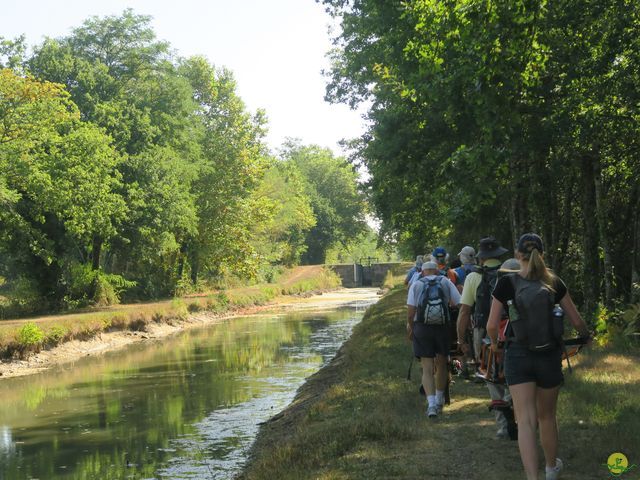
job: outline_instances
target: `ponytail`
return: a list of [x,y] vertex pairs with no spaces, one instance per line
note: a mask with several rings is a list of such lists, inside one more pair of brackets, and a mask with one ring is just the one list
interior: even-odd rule
[[522,254],[522,258],[528,261],[528,269],[525,278],[529,280],[540,281],[546,288],[552,292],[555,292],[554,285],[555,276],[552,271],[548,269],[541,254],[537,248],[533,248],[530,253]]

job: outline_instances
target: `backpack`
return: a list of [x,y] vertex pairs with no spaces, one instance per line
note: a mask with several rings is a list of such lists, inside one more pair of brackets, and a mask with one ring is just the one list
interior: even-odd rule
[[533,281],[522,278],[519,274],[509,275],[514,288],[514,300],[508,302],[510,322],[510,326],[512,334],[511,340],[527,346],[532,351],[546,351],[562,345],[562,336],[564,332],[563,317],[561,311],[555,308],[555,294],[547,288],[539,281]]
[[468,269],[467,266],[463,265],[453,270],[456,274],[458,282],[458,284],[463,285],[465,280],[468,273],[473,272],[475,267],[474,265],[470,265]]
[[481,281],[477,288],[476,293],[473,316],[473,328],[486,328],[487,323],[491,306],[492,297],[492,293],[498,278],[498,271],[500,266],[494,267],[480,267],[475,271],[482,276]]
[[429,280],[425,279],[421,279],[425,284],[418,303],[418,314],[417,321],[429,325],[445,325],[449,320],[449,316],[448,299],[442,286],[443,278],[440,276]]

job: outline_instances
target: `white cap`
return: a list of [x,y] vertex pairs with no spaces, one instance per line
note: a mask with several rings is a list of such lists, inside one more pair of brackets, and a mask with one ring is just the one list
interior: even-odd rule
[[430,261],[426,262],[425,261],[422,265],[422,271],[429,270],[436,270],[438,269],[438,265],[434,262]]

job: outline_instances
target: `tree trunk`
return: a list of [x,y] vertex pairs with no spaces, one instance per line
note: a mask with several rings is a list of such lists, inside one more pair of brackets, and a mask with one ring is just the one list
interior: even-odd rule
[[524,192],[526,192],[526,187],[521,180],[526,177],[522,171],[522,164],[515,160],[511,159],[510,162],[511,193],[510,198],[510,222],[512,237],[512,245],[515,246],[519,237],[525,232],[527,224],[526,221],[527,216],[526,199]]
[[190,260],[191,274],[191,279],[193,286],[197,285],[199,273],[199,256],[197,250],[193,247],[189,256]]
[[631,278],[630,299],[631,303],[636,303],[640,302],[640,188],[636,185],[633,192],[632,199],[632,203],[633,221],[632,240],[631,247],[632,245],[631,258]]
[[583,266],[584,298],[583,302],[586,315],[592,318],[599,300],[599,281],[600,277],[598,243],[598,234],[597,223],[593,214],[593,207],[595,204],[595,191],[594,172],[591,159],[586,155],[581,159],[582,167],[583,191],[582,207],[583,221]]
[[592,162],[595,195],[596,215],[600,240],[600,244],[603,250],[604,262],[605,301],[607,305],[610,305],[614,297],[613,263],[612,262],[608,236],[607,213],[606,203],[602,185],[601,170],[599,160],[596,156]]
[[94,235],[92,245],[92,270],[100,270],[100,258],[103,242],[101,238]]
[[563,214],[561,217],[561,224],[557,225],[556,229],[560,231],[557,234],[557,252],[554,256],[554,269],[561,275],[567,252],[571,233],[573,216],[572,215],[572,210],[574,194],[574,183],[569,183],[566,187],[563,208]]

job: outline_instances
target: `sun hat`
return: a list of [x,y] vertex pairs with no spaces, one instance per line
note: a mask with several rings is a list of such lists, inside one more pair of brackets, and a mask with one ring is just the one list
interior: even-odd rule
[[519,271],[521,267],[520,268],[520,264],[517,259],[513,258],[510,258],[503,262],[499,270],[499,271],[504,272],[512,272]]
[[479,251],[476,256],[479,259],[498,258],[509,251],[505,248],[500,246],[499,242],[493,237],[487,237],[480,240],[479,247]]
[[458,256],[463,264],[471,264],[475,263],[476,252],[474,248],[470,246],[464,246],[458,254]]

